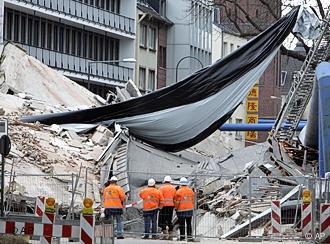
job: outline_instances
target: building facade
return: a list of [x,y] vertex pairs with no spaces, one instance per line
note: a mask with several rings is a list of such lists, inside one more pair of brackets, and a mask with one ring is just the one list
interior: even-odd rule
[[137,7],[137,31],[136,38],[137,36],[136,47],[136,71],[135,80],[139,88],[143,92],[149,92],[166,86],[166,71],[167,33],[167,29],[173,24],[170,20],[166,18],[166,0],[138,0]]
[[[243,9],[244,9],[246,13],[244,13],[233,3],[226,1],[224,5],[221,0],[217,0],[219,4],[215,11],[220,17],[220,22],[228,28],[238,32],[237,26],[243,34],[249,39],[259,33],[257,32],[249,20],[247,20],[246,15],[248,15],[251,20],[264,30],[273,23],[281,16],[281,0],[268,0],[264,1],[254,0],[239,0],[235,2]],[[258,82],[259,93],[258,114],[259,118],[272,118],[276,117],[281,107],[281,56],[279,53],[272,61]],[[268,132],[259,132],[256,142],[260,142],[264,141],[268,136]],[[272,13],[270,11],[266,6],[270,6]],[[274,16],[275,13],[276,19]]]
[[[130,79],[134,79],[134,64],[121,62],[126,59],[135,57],[135,32],[136,0],[3,0],[0,9],[0,16],[1,42],[10,41],[17,43],[27,50],[28,54],[38,59],[47,65],[58,70],[71,79],[87,87],[93,92],[104,97],[109,89],[112,89],[115,85],[122,86]],[[95,61],[108,61],[105,63],[100,63]]]
[[167,71],[166,84],[169,85],[181,80],[203,67],[211,64],[212,42],[212,8],[200,1],[190,0],[168,0],[166,10],[168,20],[169,19],[175,24],[168,29],[167,38]]
[[[237,33],[233,32],[220,24],[218,19],[215,14],[214,22],[212,28],[212,63],[213,63],[229,54],[234,51],[247,42],[246,38],[239,37]],[[226,147],[232,150],[237,150],[245,147],[245,133],[240,131],[232,131],[224,132],[222,131],[220,135],[222,140]],[[239,124],[246,123],[246,100],[244,100],[231,117],[226,123],[232,123]]]

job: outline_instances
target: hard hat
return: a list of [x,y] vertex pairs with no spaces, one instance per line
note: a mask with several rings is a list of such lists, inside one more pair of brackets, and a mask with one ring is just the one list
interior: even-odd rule
[[117,182],[118,180],[119,179],[115,176],[113,176],[110,178],[110,182]]
[[183,177],[180,179],[180,185],[188,185],[188,181],[187,178]]
[[148,186],[151,186],[149,187],[155,186],[156,183],[154,179],[152,178],[151,177],[148,181]]
[[164,182],[172,182],[171,176],[168,175],[164,177]]

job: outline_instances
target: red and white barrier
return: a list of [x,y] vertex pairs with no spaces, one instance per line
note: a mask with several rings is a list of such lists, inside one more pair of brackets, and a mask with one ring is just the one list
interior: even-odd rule
[[44,236],[44,233],[49,233],[51,232],[53,237],[66,238],[79,238],[79,234],[80,228],[79,226],[69,225],[64,225],[46,224],[40,223],[22,222],[8,221],[4,221],[0,220],[0,234],[26,235],[39,237]]
[[37,196],[39,197],[36,197],[35,215],[41,217],[42,217],[42,216],[45,211],[45,197],[41,196]]
[[310,203],[303,203],[302,206],[302,232],[303,238],[310,237],[310,236],[312,233],[312,204]]
[[44,212],[42,216],[42,223],[44,224],[43,229],[43,234],[40,238],[40,243],[43,244],[50,244],[52,243],[53,231],[53,227],[55,220],[55,215],[54,213]]
[[320,209],[320,225],[321,236],[320,234],[321,242],[324,243],[330,243],[330,204],[328,203],[323,203],[325,204],[321,204]]
[[272,230],[272,234],[280,234],[281,232],[281,207],[280,200],[273,200],[271,203],[271,220]]
[[95,222],[94,215],[87,215],[81,214],[80,221],[80,243],[87,244],[93,244],[94,242],[94,230]]

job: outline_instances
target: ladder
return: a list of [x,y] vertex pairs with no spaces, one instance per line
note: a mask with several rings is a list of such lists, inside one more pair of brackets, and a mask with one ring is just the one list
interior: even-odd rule
[[315,70],[317,65],[321,62],[325,60],[330,50],[330,8],[329,8],[321,27],[321,33],[308,53],[304,62],[299,72],[294,77],[291,87],[284,103],[273,127],[272,132],[272,136],[276,138],[278,141],[291,140],[294,135],[300,120],[311,97],[312,93],[313,85],[315,78]]

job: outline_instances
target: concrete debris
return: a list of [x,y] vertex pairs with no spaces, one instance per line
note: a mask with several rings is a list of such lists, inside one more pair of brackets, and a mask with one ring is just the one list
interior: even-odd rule
[[125,88],[126,90],[131,97],[138,97],[142,96],[142,95],[135,83],[131,80],[130,80],[126,83]]
[[108,145],[109,141],[109,139],[113,138],[113,133],[107,128],[105,126],[99,125],[96,129],[96,130],[91,138],[94,143],[101,146],[105,146]]

